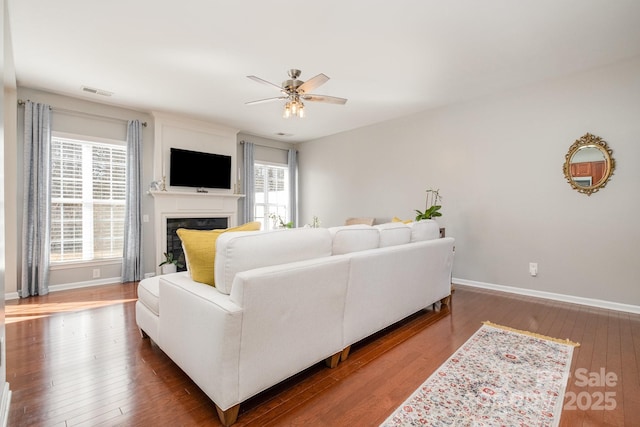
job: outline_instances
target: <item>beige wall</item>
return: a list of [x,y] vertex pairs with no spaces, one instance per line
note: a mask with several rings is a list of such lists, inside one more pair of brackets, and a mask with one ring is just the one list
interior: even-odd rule
[[[640,306],[640,221],[636,219],[640,206],[640,168],[637,164],[640,160],[640,57],[625,62],[478,100],[375,125],[301,144],[299,148],[301,223],[317,214],[325,227],[340,224],[349,216],[375,216],[380,223],[394,216],[412,218],[416,209],[423,209],[426,188],[440,188],[443,199],[441,224],[447,227],[447,234],[456,238],[454,277],[484,284],[493,284]],[[564,157],[570,145],[587,132],[600,136],[610,144],[617,166],[614,175],[605,189],[589,197],[571,189],[562,172]],[[529,261],[539,263],[539,275],[534,278],[528,274]]]

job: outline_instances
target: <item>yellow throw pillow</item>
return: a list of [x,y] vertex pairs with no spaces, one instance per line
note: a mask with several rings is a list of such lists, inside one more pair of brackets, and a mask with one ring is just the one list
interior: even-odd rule
[[397,217],[393,217],[392,220],[392,222],[401,222],[405,224],[407,224],[413,222],[411,219],[405,220],[403,220]]
[[203,230],[193,230],[180,228],[176,232],[181,240],[187,264],[187,268],[193,281],[215,286],[214,275],[214,270],[216,247],[216,240],[222,233],[240,231],[259,231],[261,227],[261,222],[250,222],[236,227],[225,229]]

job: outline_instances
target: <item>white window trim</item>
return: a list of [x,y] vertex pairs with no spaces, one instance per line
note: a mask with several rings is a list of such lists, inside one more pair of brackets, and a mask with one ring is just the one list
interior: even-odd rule
[[75,134],[66,132],[52,131],[52,137],[59,138],[76,140],[84,142],[88,142],[103,143],[117,145],[126,147],[127,143],[126,141],[95,136]]
[[283,167],[287,168],[289,164],[285,163],[269,161],[254,160],[254,164],[259,165],[274,166],[279,167]]
[[104,259],[98,260],[76,261],[72,261],[52,262],[50,265],[50,270],[60,270],[75,269],[89,267],[109,266],[114,265],[122,265],[122,257],[118,257],[116,258]]

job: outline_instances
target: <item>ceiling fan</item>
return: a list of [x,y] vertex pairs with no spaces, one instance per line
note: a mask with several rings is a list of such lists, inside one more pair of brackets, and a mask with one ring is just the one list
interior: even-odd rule
[[322,102],[336,104],[345,104],[348,99],[337,97],[324,95],[320,95],[309,93],[328,81],[329,77],[321,73],[306,81],[307,82],[298,79],[301,73],[299,69],[290,69],[288,72],[290,79],[283,81],[282,85],[275,84],[253,75],[247,77],[254,81],[276,87],[283,94],[280,96],[247,102],[246,105],[250,105],[280,100],[286,100],[283,117],[288,118],[292,116],[304,118],[304,105],[303,101]]

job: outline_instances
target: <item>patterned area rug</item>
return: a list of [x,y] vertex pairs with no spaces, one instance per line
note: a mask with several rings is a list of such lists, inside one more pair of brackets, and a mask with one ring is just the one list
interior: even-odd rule
[[574,348],[578,344],[542,336],[485,322],[483,326],[422,384],[381,426],[398,426],[558,426]]

